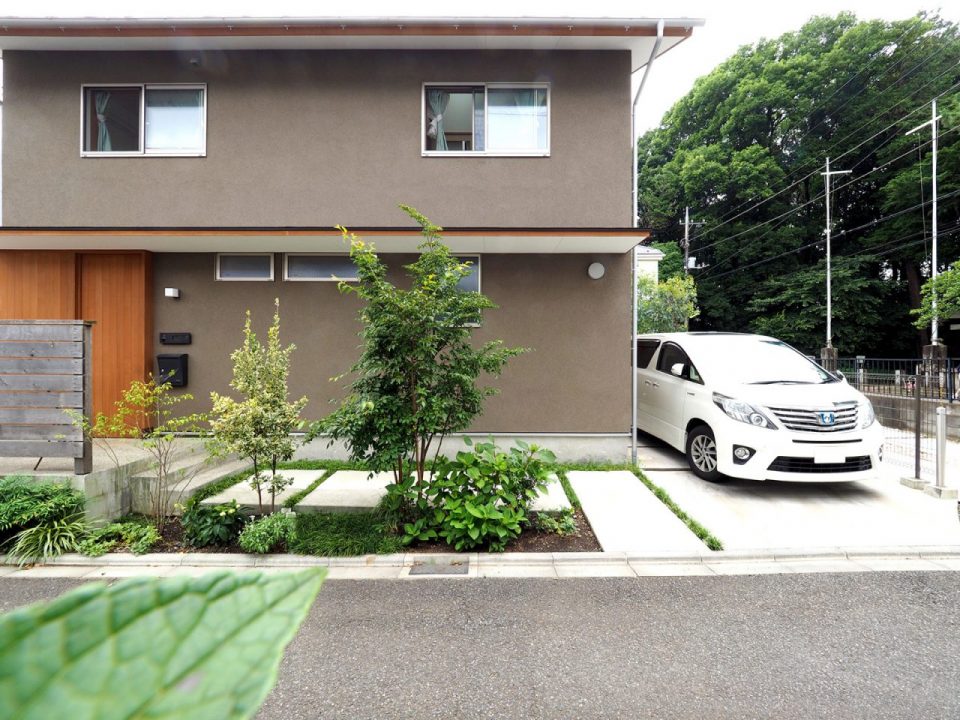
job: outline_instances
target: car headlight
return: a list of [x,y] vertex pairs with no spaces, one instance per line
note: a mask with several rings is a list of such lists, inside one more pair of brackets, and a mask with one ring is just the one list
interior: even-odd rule
[[876,421],[876,417],[874,409],[870,400],[868,398],[864,403],[860,405],[861,428],[868,428]]
[[715,392],[713,396],[714,403],[723,410],[726,415],[738,421],[760,428],[777,429],[776,425],[765,414],[755,407],[749,404],[723,395]]

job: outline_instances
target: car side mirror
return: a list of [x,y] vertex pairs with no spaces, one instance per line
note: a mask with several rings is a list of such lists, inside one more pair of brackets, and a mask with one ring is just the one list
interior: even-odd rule
[[685,364],[681,363],[676,363],[671,366],[670,371],[672,375],[682,378],[684,377]]
[[846,378],[844,374],[839,370],[835,370],[835,374],[839,379],[842,382],[846,382]]

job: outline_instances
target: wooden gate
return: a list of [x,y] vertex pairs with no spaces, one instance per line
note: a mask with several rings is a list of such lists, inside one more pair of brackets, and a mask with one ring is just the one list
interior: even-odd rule
[[92,443],[73,422],[68,410],[78,411],[88,418],[92,416],[92,322],[64,320],[0,320],[0,457],[73,457],[76,474],[86,474],[92,471]]

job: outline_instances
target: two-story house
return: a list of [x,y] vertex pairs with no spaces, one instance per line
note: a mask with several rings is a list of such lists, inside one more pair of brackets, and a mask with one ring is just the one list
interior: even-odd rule
[[339,292],[336,283],[353,272],[336,224],[343,224],[378,246],[398,279],[421,239],[397,203],[413,205],[445,229],[445,243],[475,263],[471,282],[500,307],[485,316],[475,335],[533,349],[510,363],[474,431],[499,435],[538,436],[577,455],[624,457],[631,431],[631,252],[649,233],[635,227],[631,186],[634,167],[631,116],[636,81],[656,58],[688,37],[699,21],[643,19],[284,19],[133,20],[4,19],[0,28],[4,84],[0,250],[0,318],[94,319],[94,410],[109,410],[130,381],[156,371],[158,354],[187,355],[187,390],[194,393],[196,410],[209,407],[209,391],[229,392],[230,353],[240,342],[244,311],[250,309],[260,330],[269,322],[274,298],[280,298],[284,342],[295,342],[290,392],[310,397],[307,417],[324,416],[344,389],[329,379],[345,371],[358,356],[358,301]]

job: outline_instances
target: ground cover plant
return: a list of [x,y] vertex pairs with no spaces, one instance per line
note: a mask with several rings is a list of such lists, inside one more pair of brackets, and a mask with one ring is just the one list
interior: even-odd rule
[[296,517],[289,512],[280,512],[256,519],[246,524],[239,534],[238,543],[241,549],[248,553],[263,554],[275,552],[283,552],[292,542],[296,536]]
[[[270,511],[274,511],[276,496],[290,483],[278,470],[278,465],[292,457],[296,447],[296,441],[291,433],[303,426],[299,415],[307,403],[306,396],[291,402],[288,398],[288,381],[290,358],[296,345],[281,346],[279,300],[275,300],[274,320],[268,331],[266,345],[262,344],[252,329],[251,313],[247,309],[242,345],[231,354],[234,369],[230,386],[244,397],[240,400],[211,392],[213,408],[210,418],[212,434],[211,448],[218,454],[234,453],[253,462],[251,485],[257,492],[260,514],[264,513],[263,492],[268,492],[270,499]],[[270,476],[264,476],[260,470],[270,468]]]
[[85,498],[81,492],[61,484],[33,482],[29,477],[12,476],[0,479],[0,543],[12,559],[21,564],[40,561],[76,550],[87,529],[84,519]]
[[399,536],[384,530],[381,518],[375,513],[301,513],[296,515],[295,535],[288,548],[290,552],[298,554],[328,556],[346,556],[370,554],[389,554],[403,551],[403,546]]
[[161,541],[161,537],[154,526],[147,519],[139,518],[123,521],[115,522],[89,530],[77,546],[77,551],[86,556],[95,557],[101,556],[116,549],[124,549],[134,554],[143,554],[149,552],[155,545]]
[[184,510],[180,519],[187,543],[195,547],[205,547],[213,545],[228,545],[237,539],[244,522],[236,500],[232,500],[227,503],[212,505],[205,505],[198,502],[190,503]]

